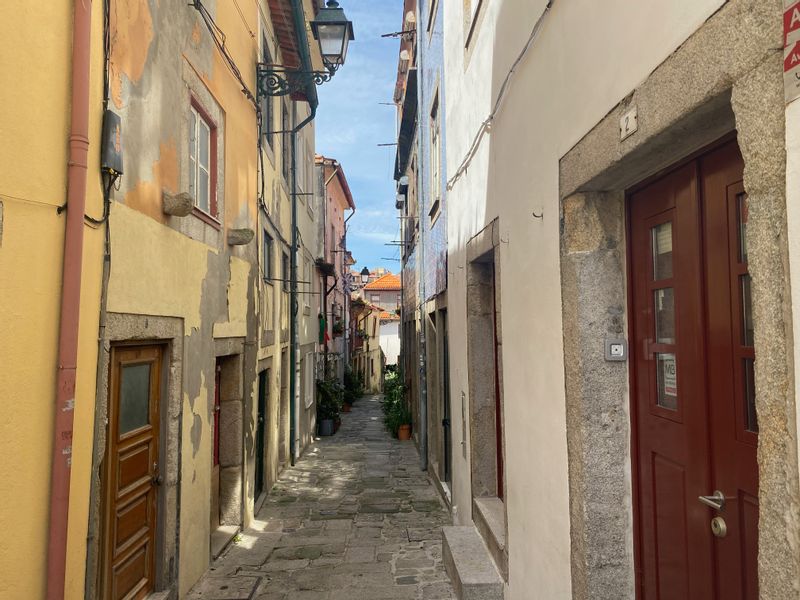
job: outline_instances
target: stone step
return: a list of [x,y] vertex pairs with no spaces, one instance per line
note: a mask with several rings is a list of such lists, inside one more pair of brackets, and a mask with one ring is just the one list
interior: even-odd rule
[[503,600],[503,581],[482,538],[473,526],[469,526],[442,527],[443,549],[443,560],[458,600]]
[[508,577],[508,558],[506,548],[505,515],[505,509],[502,499],[485,497],[473,499],[473,517],[476,528],[486,544],[502,578],[507,581]]

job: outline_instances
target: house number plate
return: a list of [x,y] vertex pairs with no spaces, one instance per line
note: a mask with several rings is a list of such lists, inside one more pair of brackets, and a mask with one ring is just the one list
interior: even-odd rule
[[620,139],[623,140],[635,133],[638,129],[638,108],[635,104],[629,111],[622,115],[620,122]]

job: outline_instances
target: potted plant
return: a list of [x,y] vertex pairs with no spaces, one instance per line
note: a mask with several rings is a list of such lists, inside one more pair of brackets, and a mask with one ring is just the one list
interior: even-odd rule
[[412,416],[408,408],[404,404],[398,409],[397,421],[399,424],[397,434],[398,439],[401,441],[406,441],[411,439]]
[[382,407],[384,412],[384,422],[387,429],[391,434],[399,439],[404,440],[410,439],[411,431],[412,415],[405,401],[405,387],[402,381],[402,377],[400,373],[395,371],[387,373],[384,385],[384,398],[382,403]]
[[332,330],[334,336],[341,336],[344,331],[344,323],[342,319],[338,319],[333,323]]
[[359,376],[355,374],[352,370],[348,369],[344,375],[343,404],[343,412],[350,412],[350,409],[357,399],[363,395],[363,385]]
[[341,401],[341,386],[336,382],[332,380],[319,380],[317,383],[317,410],[318,432],[320,436],[329,436],[335,434],[335,424],[339,417],[339,413]]

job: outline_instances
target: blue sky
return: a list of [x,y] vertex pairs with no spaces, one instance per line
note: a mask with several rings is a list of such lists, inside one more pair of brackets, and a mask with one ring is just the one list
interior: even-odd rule
[[341,162],[358,210],[348,224],[348,247],[358,262],[356,268],[383,266],[395,273],[399,271],[400,262],[382,259],[399,256],[398,247],[383,245],[399,238],[397,213],[394,207],[395,192],[393,171],[396,146],[378,147],[378,144],[395,142],[395,108],[380,103],[391,103],[395,85],[399,40],[392,38],[380,38],[381,34],[398,31],[403,17],[402,0],[339,0],[347,16],[354,24],[355,40],[350,43],[346,63],[331,81],[318,88],[320,102],[316,124],[316,152]]

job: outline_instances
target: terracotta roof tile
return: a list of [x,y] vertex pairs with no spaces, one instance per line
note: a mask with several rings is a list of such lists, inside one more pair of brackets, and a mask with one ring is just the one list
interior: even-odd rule
[[367,284],[364,288],[365,290],[376,291],[398,291],[402,289],[400,277],[397,275],[391,273],[387,273],[374,281]]

